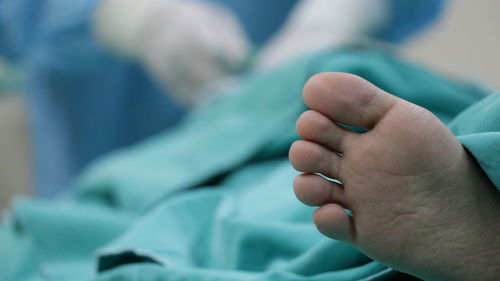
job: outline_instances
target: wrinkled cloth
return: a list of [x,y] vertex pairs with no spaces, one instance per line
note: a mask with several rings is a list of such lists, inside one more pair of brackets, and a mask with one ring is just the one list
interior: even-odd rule
[[347,72],[359,75],[391,93],[427,108],[452,127],[458,137],[476,158],[485,172],[498,188],[498,148],[500,144],[500,94],[487,96],[486,91],[473,85],[456,82],[402,61],[390,55],[373,51],[346,50],[322,54],[298,61],[274,72],[249,77],[233,95],[196,110],[176,129],[113,155],[92,166],[80,180],[76,190],[64,198],[54,201],[27,199],[18,200],[0,227],[0,280],[8,281],[37,280],[233,280],[313,280],[317,281],[400,280],[397,272],[368,258],[348,245],[322,236],[316,231],[311,220],[312,208],[300,204],[293,195],[292,180],[296,173],[287,161],[287,152],[290,145],[296,139],[295,120],[306,109],[301,98],[301,89],[306,80],[315,73],[331,71]]
[[463,145],[475,157],[479,164],[486,173],[494,185],[500,190],[500,93],[486,98],[472,106],[455,118],[449,125],[449,127]]

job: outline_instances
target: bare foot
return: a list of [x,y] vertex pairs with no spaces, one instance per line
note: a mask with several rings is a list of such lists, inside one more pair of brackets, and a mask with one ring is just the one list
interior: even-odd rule
[[[303,92],[305,102],[312,110],[306,112],[297,120],[297,130],[303,140],[295,142],[290,149],[290,161],[298,171],[305,172],[295,178],[294,187],[296,195],[303,203],[314,206],[320,206],[314,214],[314,221],[320,232],[329,237],[352,244],[370,257],[394,268],[426,280],[500,280],[500,194],[468,153],[446,127],[429,111],[384,92],[362,78],[353,75],[340,73],[323,73],[315,76],[308,81]],[[338,124],[364,127],[369,132],[360,134],[348,130]],[[340,180],[342,184],[330,181],[317,174]],[[344,209],[352,210],[352,217]]]

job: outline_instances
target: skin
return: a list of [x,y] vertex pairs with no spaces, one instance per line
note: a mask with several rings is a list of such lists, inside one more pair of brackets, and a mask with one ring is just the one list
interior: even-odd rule
[[[308,205],[319,206],[313,216],[315,224],[320,232],[327,236],[353,245],[370,257],[396,269],[429,281],[465,280],[484,281],[499,280],[500,270],[500,194],[479,167],[475,160],[462,146],[449,130],[431,113],[425,109],[386,93],[360,77],[343,73],[322,73],[311,78],[304,87],[303,98],[310,110],[302,114],[297,122],[297,131],[302,139],[292,145],[289,156],[292,164],[301,174],[294,180],[294,190],[299,200]],[[339,123],[367,128],[367,133],[358,134],[338,125]],[[318,174],[340,180],[342,185],[328,180]],[[343,208],[351,210],[353,215],[349,216]]]

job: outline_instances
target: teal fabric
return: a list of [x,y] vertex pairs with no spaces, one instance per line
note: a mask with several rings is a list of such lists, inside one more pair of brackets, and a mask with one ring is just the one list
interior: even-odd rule
[[[116,154],[93,166],[80,181],[77,196],[105,199],[118,207],[134,210],[143,210],[167,195],[179,190],[201,184],[213,177],[230,171],[256,158],[286,155],[290,144],[295,138],[295,119],[305,110],[301,98],[301,90],[307,79],[315,73],[329,71],[350,72],[363,76],[385,90],[429,109],[446,122],[485,95],[480,90],[472,86],[453,83],[432,73],[398,60],[389,55],[366,51],[344,51],[314,56],[284,67],[281,71],[256,76],[251,78],[231,97],[196,111],[177,129],[121,153]],[[147,192],[142,188],[137,186],[147,186]]]
[[287,162],[288,147],[297,138],[294,127],[296,118],[306,109],[301,100],[302,86],[309,77],[318,72],[333,71],[349,72],[362,76],[388,91],[429,109],[445,122],[452,121],[450,126],[498,187],[498,149],[500,142],[498,135],[499,97],[491,96],[471,107],[487,95],[485,91],[472,85],[451,81],[385,53],[365,50],[345,50],[337,52],[321,54],[298,61],[272,73],[256,74],[243,83],[233,94],[196,111],[177,128],[136,146],[104,158],[88,170],[80,179],[76,191],[57,201],[18,200],[0,227],[0,280],[132,280],[219,280],[315,280],[319,281],[392,280],[399,274],[377,262],[372,261],[355,249],[343,243],[325,238],[316,231],[311,220],[313,209],[300,204],[294,197],[291,186],[296,173]]
[[500,92],[486,98],[472,106],[455,118],[455,119],[449,126],[454,133],[465,147],[472,153],[495,186],[500,190]]

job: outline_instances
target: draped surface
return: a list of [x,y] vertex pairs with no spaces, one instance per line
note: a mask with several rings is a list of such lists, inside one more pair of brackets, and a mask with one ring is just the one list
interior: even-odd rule
[[74,192],[56,201],[21,199],[14,203],[11,212],[0,226],[0,280],[284,280],[392,280],[398,273],[377,262],[371,260],[355,249],[343,243],[325,238],[316,231],[311,220],[312,208],[301,205],[294,197],[291,186],[295,173],[287,161],[288,146],[297,138],[294,127],[296,118],[306,109],[301,100],[301,90],[305,81],[315,73],[329,71],[349,72],[362,76],[387,91],[429,109],[448,124],[469,151],[473,154],[492,181],[499,187],[500,95],[487,96],[484,91],[472,85],[455,82],[381,52],[357,49],[321,54],[298,61],[274,72],[255,75],[243,83],[236,93],[195,111],[177,128],[126,150],[120,151],[93,165],[80,179]]

